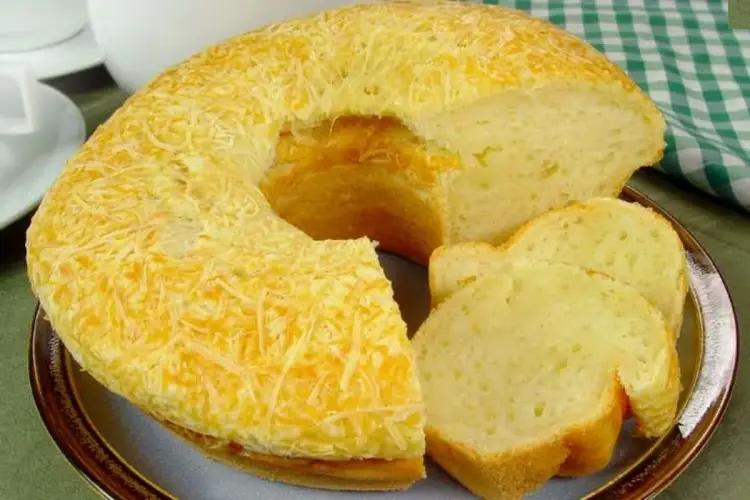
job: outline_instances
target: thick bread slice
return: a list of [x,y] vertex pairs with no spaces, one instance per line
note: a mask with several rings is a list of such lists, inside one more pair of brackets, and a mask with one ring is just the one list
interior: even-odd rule
[[524,225],[504,246],[496,247],[481,243],[466,243],[440,248],[433,253],[430,262],[429,280],[433,304],[439,303],[462,286],[485,274],[491,274],[504,265],[504,260],[524,256],[538,260],[557,261],[576,265],[602,272],[634,286],[664,314],[670,330],[679,337],[688,282],[687,260],[682,242],[670,223],[653,211],[640,205],[613,198],[596,198],[548,212]]
[[555,475],[586,475],[604,467],[610,459],[627,405],[632,410],[640,433],[647,437],[661,436],[671,427],[676,411],[680,386],[677,352],[662,314],[632,287],[610,277],[567,264],[520,259],[508,264],[503,273],[482,278],[455,293],[436,308],[413,338],[427,410],[427,451],[439,464],[474,493],[485,498],[517,498]]

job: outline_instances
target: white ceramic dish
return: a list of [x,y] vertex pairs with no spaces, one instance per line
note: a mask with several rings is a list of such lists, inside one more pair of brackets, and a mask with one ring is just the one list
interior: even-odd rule
[[4,178],[0,187],[0,230],[24,215],[40,202],[46,192],[57,178],[66,161],[80,146],[85,138],[85,121],[78,107],[66,96],[52,87],[42,84],[39,97],[40,128],[37,133],[23,140],[23,147],[29,150],[23,155],[28,163],[25,167]]
[[39,79],[50,79],[81,71],[103,63],[104,59],[104,53],[97,44],[91,29],[88,24],[81,30],[57,44],[26,52],[0,53],[0,63],[25,63],[29,65],[35,77]]
[[86,0],[1,0],[0,5],[0,52],[14,52],[29,51],[56,44],[71,37],[80,31],[86,22]]

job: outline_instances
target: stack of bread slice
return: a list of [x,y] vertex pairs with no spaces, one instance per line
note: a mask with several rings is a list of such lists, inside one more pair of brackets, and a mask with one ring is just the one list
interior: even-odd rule
[[556,475],[579,476],[602,470],[610,460],[625,417],[632,416],[642,437],[655,438],[669,430],[675,418],[681,386],[676,344],[687,287],[687,263],[681,241],[669,223],[646,207],[604,197],[549,212],[525,225],[502,247],[470,243],[441,248],[430,259],[430,283],[434,309],[413,339],[427,411],[427,453],[464,486],[483,498],[520,498]]

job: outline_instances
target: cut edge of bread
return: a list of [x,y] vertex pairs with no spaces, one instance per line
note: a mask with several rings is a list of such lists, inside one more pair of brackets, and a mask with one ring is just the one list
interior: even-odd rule
[[553,476],[570,477],[580,477],[599,471],[609,462],[617,443],[627,402],[621,389],[615,380],[610,400],[597,414],[562,433],[551,438],[526,445],[511,452],[482,454],[460,442],[452,441],[436,428],[428,424],[426,428],[427,454],[453,477],[474,493],[486,499],[511,499],[520,498],[541,486]]
[[[484,453],[458,440],[452,440],[430,422],[428,405],[428,423],[426,427],[427,454],[457,480],[477,495],[490,499],[509,499],[520,498],[539,487],[554,476],[575,477],[591,474],[603,469],[611,460],[625,418],[635,417],[636,425],[633,435],[655,440],[669,431],[677,414],[681,389],[679,358],[663,314],[633,287],[602,272],[559,262],[538,261],[524,258],[508,261],[508,270],[517,265],[547,265],[578,269],[593,277],[601,277],[624,289],[653,312],[662,328],[657,329],[664,335],[665,358],[660,358],[663,366],[653,378],[653,387],[640,393],[646,398],[637,402],[627,393],[633,388],[621,382],[619,369],[613,378],[610,393],[605,396],[606,403],[594,410],[590,418],[576,422],[562,429],[554,436],[499,453]],[[493,276],[484,276],[458,290],[455,294],[439,304],[436,308],[443,308],[458,295],[465,295],[493,280]],[[646,422],[640,418],[644,411],[650,415],[650,421]]]
[[[675,292],[671,298],[669,308],[658,304],[641,289],[642,295],[663,313],[675,339],[679,338],[683,320],[683,310],[689,288],[689,271],[687,257],[681,238],[670,222],[653,209],[634,202],[629,202],[616,198],[596,197],[589,200],[574,202],[562,207],[551,210],[525,223],[505,241],[498,244],[486,242],[465,242],[440,246],[431,254],[428,272],[431,305],[433,309],[441,302],[461,288],[466,286],[482,276],[481,266],[492,260],[518,257],[509,255],[528,235],[550,219],[578,211],[584,212],[598,209],[603,205],[606,209],[627,210],[669,237],[672,241],[674,250],[680,253],[679,274],[676,281]],[[466,267],[464,271],[455,274],[455,278],[444,279],[440,275],[445,272],[446,260],[460,261]],[[589,265],[578,262],[566,262],[608,275],[632,285],[630,281],[614,274],[602,266]],[[529,258],[541,260],[550,259],[539,259],[533,255]]]

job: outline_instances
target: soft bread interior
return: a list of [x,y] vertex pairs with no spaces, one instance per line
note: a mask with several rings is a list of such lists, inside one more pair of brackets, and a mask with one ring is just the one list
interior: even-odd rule
[[469,241],[502,242],[524,223],[550,209],[560,207],[571,201],[618,194],[635,169],[656,162],[662,147],[662,124],[645,119],[637,101],[625,106],[630,98],[618,87],[595,88],[585,85],[549,85],[531,90],[509,90],[472,105],[407,124],[390,117],[344,116],[282,133],[277,144],[274,165],[267,170],[260,187],[276,213],[316,239],[370,237],[384,248],[425,263],[432,251],[441,244]]
[[446,191],[449,209],[450,242],[477,240],[497,243],[506,239],[517,227],[549,209],[562,206],[571,201],[618,194],[627,180],[637,168],[654,164],[660,158],[664,128],[662,121],[648,119],[634,96],[626,96],[618,86],[605,86],[548,84],[534,89],[510,90],[463,108],[451,111],[418,123],[415,130],[445,149],[455,152],[469,168],[457,175]]
[[[463,482],[464,476],[481,475],[479,495],[512,490],[519,483],[524,490],[559,473],[589,473],[604,467],[611,456],[625,405],[621,397],[625,394],[643,435],[659,436],[668,429],[675,414],[679,389],[679,371],[675,348],[660,312],[649,304],[634,288],[605,276],[564,264],[517,260],[493,276],[484,278],[462,289],[439,305],[413,338],[427,410],[428,453]],[[471,458],[461,468],[450,470],[453,459],[447,449]],[[542,472],[534,468],[545,463]]]
[[568,263],[602,272],[635,287],[664,314],[669,328],[678,337],[682,321],[684,301],[687,293],[687,263],[684,248],[678,235],[669,223],[651,210],[636,204],[610,198],[598,198],[570,205],[544,214],[525,225],[504,245],[500,247],[477,243],[467,243],[441,248],[433,254],[430,264],[430,287],[433,304],[439,303],[462,286],[484,275],[490,275],[504,267],[506,260],[521,257]]

